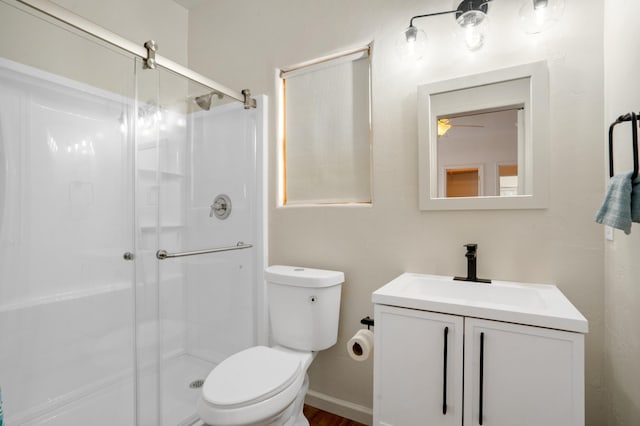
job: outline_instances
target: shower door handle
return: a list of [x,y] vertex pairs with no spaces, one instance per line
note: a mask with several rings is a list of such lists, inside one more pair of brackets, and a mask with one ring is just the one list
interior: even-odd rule
[[123,259],[129,261],[131,261],[135,259],[135,255],[133,253],[129,252],[125,252],[123,255]]

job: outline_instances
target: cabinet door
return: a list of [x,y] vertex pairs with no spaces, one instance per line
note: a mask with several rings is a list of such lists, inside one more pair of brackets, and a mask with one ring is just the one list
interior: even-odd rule
[[466,318],[465,323],[465,340],[464,425],[469,426],[584,426],[584,339],[582,334],[483,320]]
[[374,425],[417,426],[460,426],[462,422],[462,379],[463,321],[461,317],[393,307],[382,305],[375,305],[374,361]]

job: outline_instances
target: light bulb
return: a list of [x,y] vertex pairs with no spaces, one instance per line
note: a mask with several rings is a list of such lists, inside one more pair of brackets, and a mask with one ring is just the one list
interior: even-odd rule
[[418,30],[417,28],[413,26],[409,26],[405,31],[405,38],[407,43],[415,43],[416,41]]
[[525,0],[519,11],[520,20],[523,30],[529,34],[536,34],[548,29],[560,20],[563,13],[565,4],[564,0]]
[[396,42],[396,50],[402,59],[408,58],[421,59],[425,53],[426,47],[426,41],[427,37],[423,30],[411,25],[404,30]]
[[480,49],[484,43],[484,33],[476,27],[469,27],[464,29],[464,37],[465,43],[467,47],[470,51],[474,51]]

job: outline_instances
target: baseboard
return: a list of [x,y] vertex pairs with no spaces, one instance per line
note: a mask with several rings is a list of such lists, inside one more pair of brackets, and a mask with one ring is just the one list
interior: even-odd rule
[[305,398],[305,403],[312,406],[320,409],[340,416],[345,418],[369,425],[372,425],[372,409],[364,406],[340,399],[318,392],[309,389]]

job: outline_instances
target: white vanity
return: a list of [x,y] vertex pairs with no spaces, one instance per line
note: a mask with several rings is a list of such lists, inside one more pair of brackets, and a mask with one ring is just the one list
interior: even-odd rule
[[481,425],[496,426],[584,426],[584,335],[588,330],[588,322],[554,285],[524,284],[495,281],[489,284],[454,281],[449,277],[405,273],[374,292],[372,298],[375,308],[374,375],[374,425],[415,426]]

